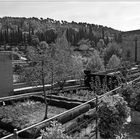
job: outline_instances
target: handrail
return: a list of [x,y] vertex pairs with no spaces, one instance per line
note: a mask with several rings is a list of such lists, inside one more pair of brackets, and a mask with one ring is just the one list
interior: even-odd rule
[[[31,126],[25,128],[21,130],[17,131],[17,135],[18,134],[22,132],[30,129],[42,124],[50,121],[57,118],[58,117],[59,117],[72,111],[79,108],[80,107],[81,107],[87,104],[96,100],[96,98],[94,98],[90,100],[75,107],[71,109],[61,113],[48,119],[42,121]],[[105,96],[111,94],[113,92],[118,90],[122,88],[122,86],[120,86],[110,91],[105,93],[105,94],[98,96],[98,99],[100,99]],[[134,82],[138,80],[140,80],[140,77],[137,78],[131,81],[126,83],[126,85],[132,84]],[[12,134],[6,136],[0,139],[4,139],[14,136],[13,132]]]
[[[40,94],[43,92],[41,91],[37,92],[35,92],[27,93],[19,95],[15,95],[11,96],[3,97],[0,98],[0,102],[3,101],[7,100],[20,98],[25,97],[27,97],[33,95]],[[73,88],[78,87],[81,85],[76,85],[74,86],[72,86],[64,87],[64,90],[68,88],[72,88],[73,87]],[[53,89],[55,90],[58,88]],[[82,86],[81,87],[82,89]]]

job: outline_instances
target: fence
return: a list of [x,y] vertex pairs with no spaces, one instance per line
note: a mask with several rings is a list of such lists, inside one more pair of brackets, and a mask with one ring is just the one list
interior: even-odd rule
[[[114,92],[122,88],[124,85],[120,86],[102,95],[98,96],[97,97],[97,98],[94,98],[73,108],[64,112],[52,117],[52,118],[47,119],[33,125],[18,131],[16,130],[18,129],[14,129],[14,133],[11,134],[2,138],[3,139],[14,137],[15,139],[18,138],[18,134],[30,129],[31,129],[42,124],[46,123],[50,121],[52,121],[63,115],[71,112],[74,111],[74,110],[79,108],[83,106],[92,102],[95,102],[96,100],[96,103],[98,98],[99,102],[104,96],[110,95]],[[126,85],[132,84],[140,80],[140,77],[137,78],[132,81],[126,83]],[[97,133],[95,134],[97,135]],[[97,138],[97,136],[95,137]]]

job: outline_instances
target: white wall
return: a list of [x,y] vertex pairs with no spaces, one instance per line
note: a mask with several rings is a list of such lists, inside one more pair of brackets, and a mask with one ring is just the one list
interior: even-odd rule
[[12,64],[11,53],[9,52],[0,52],[0,97],[4,97],[9,95],[12,94],[13,90],[13,79]]
[[[126,58],[127,49],[128,50],[130,50],[131,56],[131,60],[135,61],[135,43],[133,38],[130,38],[130,40],[127,39],[127,41],[125,40],[124,39],[122,44],[123,52],[123,57]],[[140,63],[140,38],[139,36],[137,43],[137,61],[139,61]]]

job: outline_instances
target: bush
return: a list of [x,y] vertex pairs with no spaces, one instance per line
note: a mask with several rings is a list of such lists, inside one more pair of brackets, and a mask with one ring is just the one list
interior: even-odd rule
[[105,66],[107,64],[109,60],[112,56],[113,55],[115,55],[120,58],[121,56],[122,51],[120,47],[117,43],[113,42],[114,43],[109,43],[104,53],[104,58]]
[[119,67],[120,65],[120,59],[115,55],[111,55],[113,56],[109,59],[108,66],[107,65],[108,69],[115,69]]
[[102,106],[99,107],[98,116],[99,114],[99,123],[98,127],[99,127],[100,136],[103,138],[116,138],[116,136],[121,134],[121,130],[123,126],[124,122],[125,122],[129,115],[129,108],[127,106],[127,102],[125,102],[123,98],[119,96],[115,95],[114,96],[110,96],[102,100]]
[[125,101],[127,101],[127,102],[129,106],[130,107],[135,110],[136,108],[137,103],[138,103],[140,98],[139,91],[140,90],[136,91],[138,90],[132,87],[134,86],[131,85],[129,85],[125,87],[121,90],[121,94]]
[[45,130],[41,130],[41,135],[42,139],[69,139],[70,137],[71,136],[67,136],[67,135],[62,132],[64,132],[64,128],[63,128],[62,124],[59,123],[55,121],[51,122],[51,127],[47,127]]
[[100,57],[97,51],[95,51],[95,52],[91,59],[88,63],[87,66],[87,70],[91,70],[91,72],[104,71],[105,70],[103,62]]

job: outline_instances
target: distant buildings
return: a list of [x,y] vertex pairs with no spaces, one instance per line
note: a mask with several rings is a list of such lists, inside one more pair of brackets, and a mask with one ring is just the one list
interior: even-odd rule
[[124,59],[131,60],[131,61],[140,62],[140,31],[138,32],[132,31],[130,32],[125,32],[122,37],[122,43],[123,55]]

